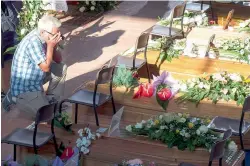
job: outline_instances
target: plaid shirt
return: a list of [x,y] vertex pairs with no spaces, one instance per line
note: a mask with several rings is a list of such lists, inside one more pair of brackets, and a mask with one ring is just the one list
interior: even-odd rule
[[25,36],[19,44],[18,47],[15,52],[12,63],[11,74],[11,92],[12,96],[17,96],[20,94],[28,92],[39,91],[43,91],[42,84],[43,86],[43,80],[45,76],[45,72],[44,72],[40,69],[38,65],[46,60],[45,42],[40,38],[39,34],[37,29],[36,29],[32,31],[26,36]]

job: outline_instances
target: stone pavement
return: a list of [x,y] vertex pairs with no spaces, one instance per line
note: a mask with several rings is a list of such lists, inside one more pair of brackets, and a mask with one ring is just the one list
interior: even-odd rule
[[[100,18],[86,25],[81,26],[81,22],[71,24],[74,22],[74,18],[68,17],[62,19],[63,25],[62,31],[65,35],[67,39],[66,45],[63,54],[63,58],[68,67],[64,97],[68,96],[85,81],[91,80],[95,79],[96,72],[103,64],[118,54],[132,47],[140,33],[152,26],[157,22],[158,16],[162,16],[178,2],[172,1],[140,1],[136,2],[126,1],[120,4],[117,9],[106,13]],[[32,122],[21,118],[21,113],[14,107],[9,113],[3,112],[1,113],[2,125],[2,137],[18,127],[25,127]],[[8,154],[12,154],[13,146],[2,144],[2,159],[6,157]]]

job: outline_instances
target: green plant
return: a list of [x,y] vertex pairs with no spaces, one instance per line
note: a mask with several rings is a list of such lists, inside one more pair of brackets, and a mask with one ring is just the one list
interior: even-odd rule
[[16,31],[19,37],[19,41],[20,40],[32,30],[36,27],[39,20],[44,14],[47,11],[43,10],[44,5],[42,0],[37,0],[35,1],[21,1],[23,2],[23,6],[21,11],[18,15],[19,20],[19,24]]
[[160,54],[160,58],[161,62],[160,65],[166,60],[170,62],[171,62],[173,58],[178,58],[183,52],[186,45],[186,39],[182,39],[180,40],[176,39],[174,40],[167,38],[162,38],[161,42],[162,44],[162,49]]
[[[37,27],[38,20],[44,15],[45,11],[43,8],[44,5],[42,0],[37,0],[33,1],[22,1],[23,5],[20,12],[18,14],[19,22],[16,32],[18,36],[18,41],[21,41],[24,37],[25,36],[36,27]],[[7,54],[14,54],[15,51],[18,45],[15,45],[15,46],[7,48],[5,52],[4,51],[4,55]]]
[[244,40],[240,39],[241,38],[233,39],[223,39],[216,41],[215,46],[218,48],[220,53],[228,54],[230,55],[229,57],[237,60],[240,61],[242,60],[248,63],[249,63],[249,57],[248,57],[250,54],[250,37],[249,37]]
[[181,87],[185,87],[186,88],[181,88],[181,90],[183,94],[177,100],[178,103],[182,102],[186,100],[193,102],[194,102],[198,105],[200,101],[206,98],[210,100],[212,100],[212,102],[216,104],[219,100],[230,101],[228,100],[236,101],[238,106],[239,105],[243,105],[245,98],[250,92],[250,84],[246,81],[244,77],[238,74],[234,73],[221,72],[206,76],[207,77],[196,78],[189,80],[181,85]]
[[64,111],[65,112],[63,112],[55,118],[55,126],[60,127],[58,128],[63,128],[67,131],[72,132],[71,127],[73,123],[72,124],[71,118],[68,113]]
[[[205,148],[210,151],[212,147],[215,142],[224,136],[214,132],[206,126],[211,120],[207,118],[202,119],[200,118],[190,117],[189,114],[173,113],[165,113],[165,114],[153,117],[147,121],[143,120],[135,125],[130,125],[126,126],[126,130],[137,135],[143,135],[148,137],[153,140],[158,140],[168,145],[169,148],[176,146],[179,150],[183,150],[187,149],[193,152],[197,148]],[[227,148],[234,149],[238,149],[234,142],[230,141],[231,145]]]
[[82,12],[89,12],[87,11],[94,12],[102,12],[110,10],[114,8],[117,4],[117,2],[115,1],[93,1],[86,0],[84,1],[79,1],[79,11]]
[[137,86],[138,84],[138,80],[137,75],[138,75],[136,71],[132,71],[126,68],[125,65],[122,65],[118,67],[117,71],[114,76],[113,80],[113,84],[118,87],[123,86],[127,87],[125,88],[130,88],[134,86]]
[[245,21],[240,23],[239,26],[239,32],[245,32],[250,33],[250,19],[246,20]]

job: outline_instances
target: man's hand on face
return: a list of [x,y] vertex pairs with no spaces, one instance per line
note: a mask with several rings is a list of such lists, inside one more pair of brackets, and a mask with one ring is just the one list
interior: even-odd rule
[[54,48],[62,39],[60,31],[59,33],[57,33],[51,38],[46,41],[47,45],[48,46]]

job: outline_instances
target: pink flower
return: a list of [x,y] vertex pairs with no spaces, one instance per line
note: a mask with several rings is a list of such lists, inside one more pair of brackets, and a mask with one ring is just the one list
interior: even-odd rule
[[135,160],[131,160],[127,161],[127,164],[134,165],[139,164],[143,164],[142,160],[138,159],[133,159]]

